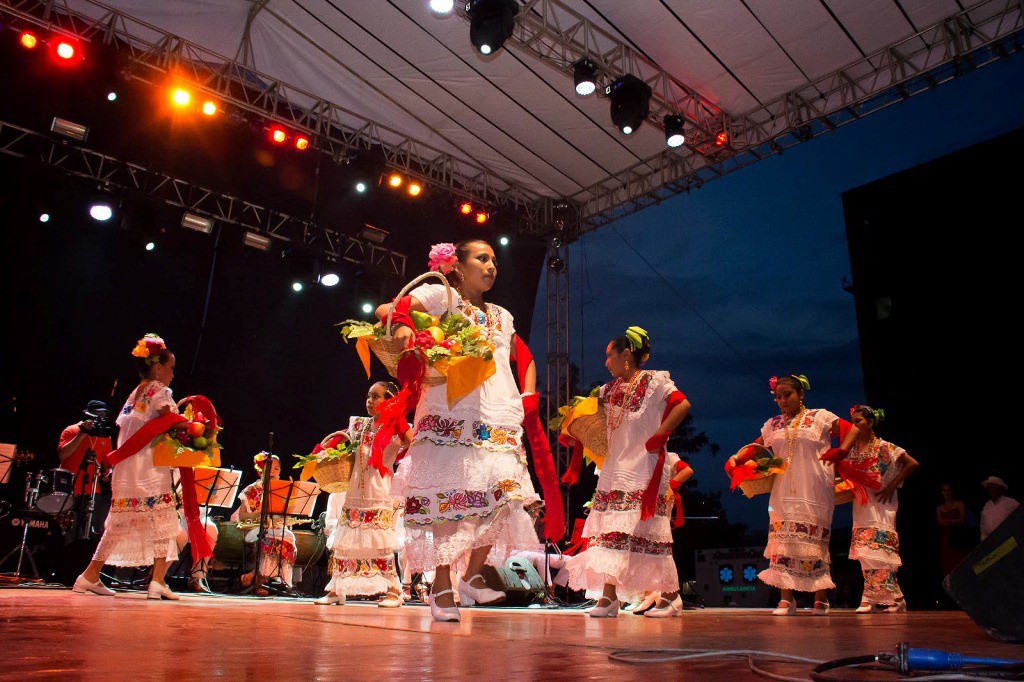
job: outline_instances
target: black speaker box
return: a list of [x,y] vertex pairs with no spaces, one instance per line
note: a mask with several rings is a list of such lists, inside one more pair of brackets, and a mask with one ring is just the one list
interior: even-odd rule
[[1024,641],[1024,591],[1021,587],[1021,581],[1024,576],[1024,505],[1012,514],[987,538],[970,553],[944,580],[943,584],[946,591],[974,621],[996,639],[1017,642]]

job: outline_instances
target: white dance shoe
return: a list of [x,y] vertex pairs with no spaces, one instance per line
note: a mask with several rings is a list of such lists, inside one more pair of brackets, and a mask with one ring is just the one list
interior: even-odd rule
[[859,614],[866,614],[874,612],[875,608],[873,604],[862,602],[854,611],[854,613]]
[[828,615],[830,608],[830,604],[826,601],[815,601],[813,607],[812,614],[816,616],[824,616]]
[[669,601],[663,598],[659,598],[656,606],[646,611],[643,615],[650,618],[665,618],[678,617],[682,616],[683,608],[683,603],[680,595],[677,595],[673,600]]
[[467,581],[460,578],[458,584],[460,603],[464,606],[473,606],[474,604],[485,605],[499,603],[505,600],[507,594],[486,587],[482,588],[478,588],[471,585],[472,582],[478,578],[483,581],[481,574],[476,574]]
[[778,606],[771,612],[773,616],[788,616],[796,614],[796,606],[795,601],[780,600]]
[[153,581],[149,583],[147,598],[155,600],[180,600],[180,596],[177,594],[171,591],[167,585]]
[[447,589],[430,596],[430,604],[431,614],[435,621],[440,622],[459,622],[461,619],[459,610],[456,606],[448,607],[441,607],[436,604],[436,598],[446,594],[454,594],[452,589]]
[[606,601],[607,597],[602,597],[598,601],[596,606],[591,609],[587,612],[588,616],[594,618],[616,618],[620,607],[620,603],[617,599],[609,602],[606,606],[601,606],[601,601]]
[[346,601],[346,596],[332,593],[329,593],[317,599],[312,603],[319,605],[345,605]]
[[72,589],[73,592],[82,594],[91,593],[103,596],[112,596],[116,593],[104,585],[100,579],[95,582],[91,582],[86,579],[81,574],[76,580]]
[[905,600],[901,600],[889,606],[884,609],[884,613],[903,613],[907,611],[907,605]]
[[403,605],[404,601],[400,593],[388,592],[377,604],[378,607],[385,608],[397,608]]

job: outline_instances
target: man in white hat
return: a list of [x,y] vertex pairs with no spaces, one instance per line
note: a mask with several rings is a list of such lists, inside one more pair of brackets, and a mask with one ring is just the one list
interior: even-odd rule
[[983,541],[1011,514],[1020,506],[1018,501],[1005,495],[1008,486],[1000,477],[991,476],[981,483],[987,491],[990,499],[982,509],[980,524],[981,540]]

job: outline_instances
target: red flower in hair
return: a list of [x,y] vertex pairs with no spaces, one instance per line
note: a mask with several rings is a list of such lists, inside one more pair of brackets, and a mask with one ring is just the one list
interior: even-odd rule
[[768,381],[770,389],[773,393],[775,391],[778,383],[778,376],[772,376]]

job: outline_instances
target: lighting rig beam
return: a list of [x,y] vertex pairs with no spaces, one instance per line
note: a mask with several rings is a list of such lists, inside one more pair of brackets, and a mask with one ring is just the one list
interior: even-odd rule
[[379,268],[391,275],[405,277],[407,257],[402,254],[293,216],[164,174],[150,170],[141,165],[125,161],[84,148],[67,145],[25,128],[0,121],[0,153],[16,157],[35,159],[73,176],[100,181],[113,188],[121,188],[160,200],[167,205],[259,233],[284,244],[288,242],[302,244],[350,262]]

